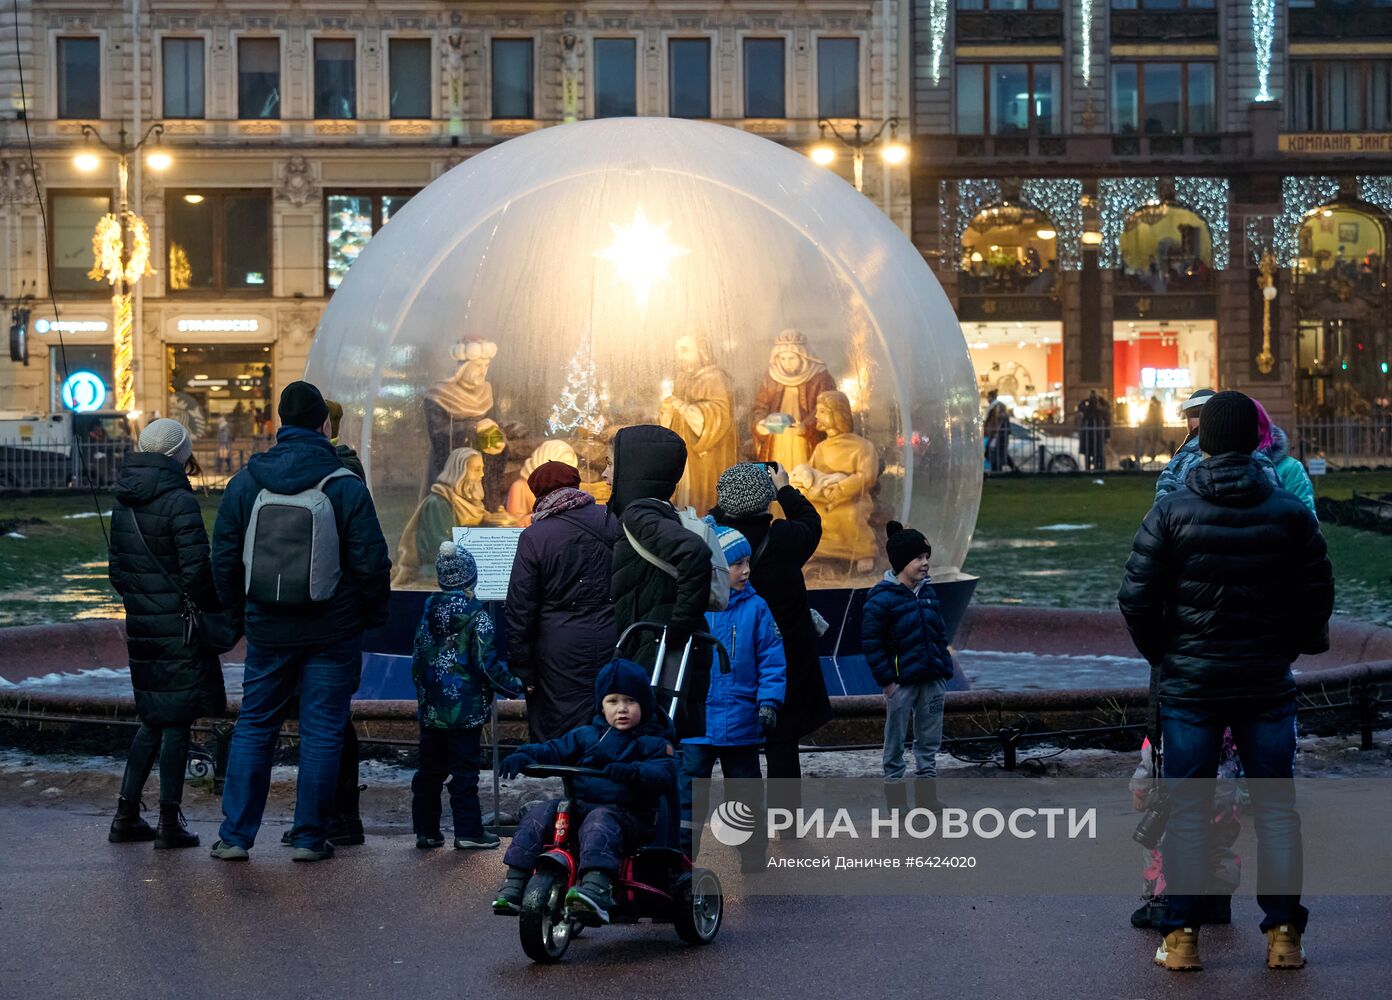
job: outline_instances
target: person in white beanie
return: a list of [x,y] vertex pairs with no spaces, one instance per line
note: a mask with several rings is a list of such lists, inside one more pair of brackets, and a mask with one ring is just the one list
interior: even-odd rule
[[[194,468],[191,440],[185,427],[172,419],[155,419],[139,435],[139,450],[128,456],[116,481],[110,540],[109,577],[123,601],[132,685],[141,726],[133,740],[108,840],[112,842],[154,841],[155,849],[197,846],[199,838],[187,830],[180,809],[191,727],[197,718],[221,716],[226,710],[223,677],[218,656],[197,633],[188,629],[188,604],[207,614],[222,611],[213,583],[207,529],[185,470]],[[158,757],[160,774],[159,825],[153,830],[141,817],[141,793]]]

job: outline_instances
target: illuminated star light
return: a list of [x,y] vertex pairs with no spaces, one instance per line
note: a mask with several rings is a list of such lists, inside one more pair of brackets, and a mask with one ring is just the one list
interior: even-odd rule
[[607,260],[615,266],[615,281],[627,281],[631,286],[640,309],[645,308],[654,282],[667,280],[670,261],[688,253],[689,249],[673,244],[668,237],[669,221],[656,226],[647,220],[642,206],[638,206],[632,222],[625,226],[610,223],[614,239],[609,247],[595,252],[594,256]]

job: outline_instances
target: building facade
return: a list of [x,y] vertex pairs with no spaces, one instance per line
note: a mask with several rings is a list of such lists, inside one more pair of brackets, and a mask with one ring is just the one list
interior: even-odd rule
[[[91,278],[93,226],[115,207],[116,160],[82,131],[89,124],[114,146],[123,127],[133,143],[155,122],[163,128],[131,162],[130,203],[147,224],[151,270],[135,288],[136,409],[181,417],[207,436],[225,416],[238,434],[266,432],[279,388],[301,374],[321,311],[367,240],[417,191],[460,162],[516,135],[591,116],[664,115],[710,120],[802,147],[818,138],[820,118],[847,127],[897,116],[907,137],[909,113],[909,3],[823,0],[726,5],[521,2],[472,4],[409,0],[401,4],[219,3],[36,0],[19,8],[20,53],[0,51],[0,79],[13,102],[0,155],[0,288],[11,306],[28,308],[28,364],[0,361],[0,411],[58,411],[65,375],[84,369],[112,389],[111,286]],[[868,159],[864,191],[909,231],[909,174]],[[158,174],[141,158],[157,139],[173,163]],[[101,155],[94,171],[84,173],[73,160],[83,149]],[[56,349],[60,330],[66,347],[66,365]]]
[[1144,425],[1158,400],[1167,425],[1178,425],[1177,403],[1199,386],[1237,388],[1255,395],[1284,425],[1299,424],[1313,443],[1325,422],[1387,422],[1388,415],[1387,237],[1392,214],[1392,9],[1382,0],[919,0],[914,11],[913,235],[957,306],[983,392],[996,387],[1027,417],[1067,423],[1092,391],[1111,402],[1122,454],[1134,443],[1121,428]]

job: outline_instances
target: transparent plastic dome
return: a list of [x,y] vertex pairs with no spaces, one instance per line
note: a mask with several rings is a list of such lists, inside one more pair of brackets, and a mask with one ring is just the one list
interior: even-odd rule
[[[456,522],[488,525],[525,524],[532,495],[520,490],[533,452],[578,464],[585,488],[603,500],[606,441],[622,425],[664,422],[687,438],[694,459],[677,498],[701,509],[713,502],[715,476],[732,461],[779,460],[824,514],[825,539],[807,574],[812,587],[864,586],[884,571],[883,526],[892,518],[921,529],[932,542],[935,575],[959,571],[978,511],[982,461],[977,392],[963,337],[949,302],[917,250],[871,201],[799,153],[739,130],[698,122],[644,118],[591,121],[546,129],[506,142],[457,166],[411,199],[372,240],[336,291],[319,324],[305,376],[345,407],[342,439],[359,448],[393,553],[427,521],[421,506],[432,493],[449,499]],[[421,572],[420,586],[433,586],[433,572]]]

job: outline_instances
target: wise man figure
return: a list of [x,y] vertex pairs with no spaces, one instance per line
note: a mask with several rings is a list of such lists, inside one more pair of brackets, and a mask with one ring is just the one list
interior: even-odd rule
[[752,410],[753,433],[756,456],[759,460],[777,462],[785,469],[790,470],[808,462],[813,451],[825,436],[814,419],[817,399],[823,392],[836,390],[835,383],[824,362],[811,354],[805,335],[797,329],[786,329],[779,334],[772,349],[769,366],[759,385]]
[[673,500],[673,504],[691,506],[702,515],[716,504],[716,483],[722,471],[738,462],[738,442],[733,417],[732,391],[729,376],[715,365],[710,345],[704,337],[685,335],[677,339],[675,347],[679,371],[660,406],[659,423],[680,435],[687,447],[687,467]]

